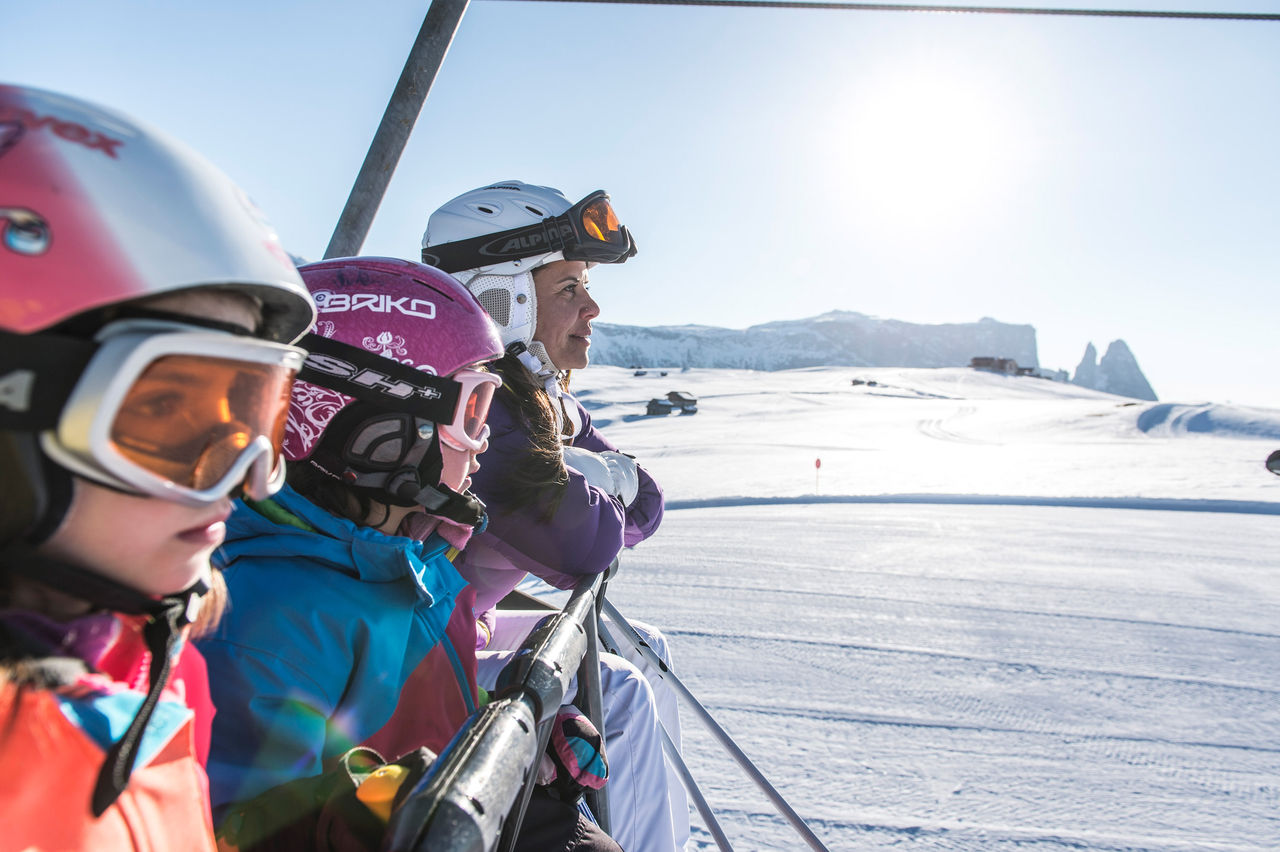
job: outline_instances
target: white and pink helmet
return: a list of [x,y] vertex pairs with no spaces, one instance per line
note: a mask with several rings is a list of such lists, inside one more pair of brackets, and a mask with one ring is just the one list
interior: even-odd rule
[[194,151],[160,132],[113,111],[67,96],[34,88],[0,85],[0,282],[0,328],[23,335],[39,331],[96,308],[183,290],[214,288],[246,292],[264,303],[263,338],[287,343],[305,331],[315,315],[291,261],[269,224],[243,191]]

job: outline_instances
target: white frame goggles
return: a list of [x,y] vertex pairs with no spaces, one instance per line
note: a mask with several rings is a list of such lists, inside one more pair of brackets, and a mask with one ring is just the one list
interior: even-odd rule
[[[106,324],[95,337],[98,347],[64,404],[54,429],[41,433],[42,448],[55,462],[84,477],[111,486],[190,505],[206,505],[226,497],[243,484],[245,493],[253,499],[264,499],[280,488],[284,478],[284,457],[280,451],[278,423],[283,423],[293,379],[302,366],[306,353],[299,348],[165,320],[127,319]],[[261,401],[279,399],[277,411],[270,402],[260,405],[256,425],[235,421],[253,433],[236,432],[233,459],[223,462],[228,469],[203,489],[178,482],[124,455],[113,432],[135,385],[168,356],[203,359],[195,364],[194,374],[213,380],[215,362],[222,361],[223,376],[234,376],[237,362],[247,368],[243,374],[261,380]],[[221,401],[221,419],[229,424],[235,415],[229,400]]]

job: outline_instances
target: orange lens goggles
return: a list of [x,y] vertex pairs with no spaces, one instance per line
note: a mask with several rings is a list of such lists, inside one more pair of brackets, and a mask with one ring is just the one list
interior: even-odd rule
[[255,500],[268,497],[283,483],[282,442],[292,383],[306,356],[302,349],[167,319],[131,318],[110,323],[95,336],[92,353],[58,410],[56,425],[43,433],[42,446],[54,461],[74,472],[130,491],[194,505],[210,504],[240,489]]
[[580,221],[584,232],[595,239],[604,242],[610,242],[618,239],[621,228],[618,218],[607,196],[601,196],[587,202],[582,208],[580,214]]
[[279,463],[290,392],[295,370],[282,365],[174,353],[158,358],[147,366],[126,393],[109,428],[109,444],[124,458],[143,469],[184,488],[203,491],[218,485],[262,436],[271,443],[273,468]]

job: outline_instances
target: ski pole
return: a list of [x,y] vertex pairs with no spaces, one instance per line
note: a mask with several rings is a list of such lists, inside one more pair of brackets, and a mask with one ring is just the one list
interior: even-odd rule
[[751,780],[762,790],[782,816],[786,819],[811,849],[817,852],[830,852],[827,848],[741,749],[698,700],[652,649],[609,600],[603,602],[604,611],[640,653],[657,669],[659,673],[694,710],[703,723]]
[[[682,784],[692,799],[698,812],[721,852],[734,852],[729,841],[700,788],[664,726],[660,724],[664,753],[681,779]],[[620,656],[620,645],[612,636],[605,625],[601,623],[599,633],[607,650]]]
[[[603,717],[603,700],[599,658],[600,642],[598,633],[599,617],[599,603],[603,600],[604,588],[602,584],[596,603],[595,617],[588,617],[584,622],[587,638],[586,649],[578,673],[578,695],[582,711],[602,735],[605,728]],[[586,790],[585,798],[598,825],[607,835],[610,831],[610,812],[606,784],[606,788]]]

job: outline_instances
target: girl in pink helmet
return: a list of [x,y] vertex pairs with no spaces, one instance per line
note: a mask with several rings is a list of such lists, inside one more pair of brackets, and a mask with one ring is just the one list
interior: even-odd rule
[[[487,413],[500,377],[484,368],[502,353],[496,329],[474,298],[451,277],[431,267],[392,258],[364,257],[321,261],[298,269],[319,310],[315,329],[300,342],[311,352],[292,393],[283,447],[290,463],[286,486],[268,500],[242,500],[233,511],[219,559],[235,604],[214,633],[201,640],[218,706],[208,773],[222,840],[239,847],[378,848],[378,832],[360,834],[358,822],[333,818],[335,808],[313,790],[329,788],[332,766],[357,745],[391,757],[422,747],[441,751],[477,706],[474,593],[452,565],[460,550],[486,519],[485,507],[468,489],[488,440]],[[534,804],[525,828],[552,832],[559,843],[527,845],[523,849],[617,850],[616,846],[572,806]]]
[[221,586],[209,563],[237,492],[265,500],[283,481],[280,445],[290,384],[305,354],[289,344],[312,323],[314,307],[285,253],[244,194],[193,152],[122,115],[55,93],[0,84],[0,545],[0,810],[4,813],[3,846],[16,849],[214,849],[201,751],[207,743],[209,708],[202,664],[185,639],[217,618]]

